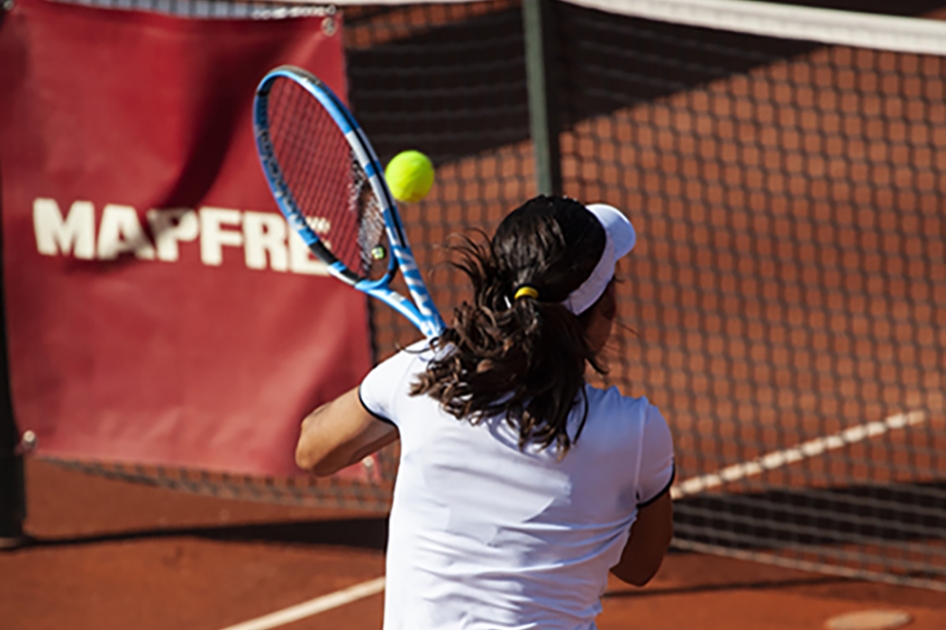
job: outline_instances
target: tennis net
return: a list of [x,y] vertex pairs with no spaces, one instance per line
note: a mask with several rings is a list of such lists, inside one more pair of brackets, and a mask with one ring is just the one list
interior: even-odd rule
[[[827,572],[946,589],[946,474],[943,381],[946,364],[946,264],[944,258],[946,179],[946,65],[942,22],[742,2],[582,2],[548,2],[546,63],[551,81],[545,103],[558,121],[562,191],[585,201],[605,200],[626,210],[642,235],[636,251],[620,270],[621,328],[609,350],[610,380],[628,394],[649,396],[669,418],[677,443],[676,546]],[[521,15],[516,4],[496,3],[377,8],[347,19],[362,39],[349,49],[351,94],[356,113],[386,156],[408,143],[432,154],[439,165],[437,191],[428,201],[406,209],[413,243],[429,266],[442,260],[436,247],[448,233],[474,227],[489,230],[502,214],[534,191]],[[376,337],[382,357],[416,334],[393,314],[376,311]],[[430,281],[445,312],[463,298],[461,277],[437,266]]]
[[[583,2],[609,11],[562,3],[553,5],[560,34],[561,137],[564,190],[581,199],[605,199],[626,209],[638,225],[642,240],[624,270],[623,320],[638,333],[619,336],[611,379],[658,402],[675,428],[678,462],[676,546],[798,566],[946,588],[946,473],[943,387],[946,364],[946,262],[944,256],[946,181],[946,23],[741,2],[679,3]],[[622,5],[635,14],[615,13]]]

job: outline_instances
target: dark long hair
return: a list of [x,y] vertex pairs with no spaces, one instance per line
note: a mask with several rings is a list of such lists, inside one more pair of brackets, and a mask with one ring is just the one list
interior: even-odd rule
[[[469,276],[473,289],[473,299],[456,308],[453,323],[433,344],[442,351],[412,386],[411,395],[426,394],[438,400],[449,414],[475,423],[486,417],[504,416],[508,423],[519,431],[519,448],[533,441],[545,449],[554,444],[563,456],[574,442],[567,432],[567,417],[583,392],[586,364],[603,373],[587,337],[585,323],[561,304],[592,273],[607,243],[604,229],[593,214],[577,201],[556,196],[536,196],[508,215],[487,243],[478,243],[468,238],[450,248],[459,256],[453,264]],[[537,290],[538,296],[513,297],[523,285]],[[574,439],[581,433],[587,414],[587,407]]]

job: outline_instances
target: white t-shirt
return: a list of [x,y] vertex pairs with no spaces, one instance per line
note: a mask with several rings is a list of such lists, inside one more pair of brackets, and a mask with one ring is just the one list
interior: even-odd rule
[[[438,402],[426,395],[409,396],[410,385],[432,357],[423,341],[381,363],[364,379],[359,392],[366,410],[398,427],[401,444],[400,466],[393,497],[386,563],[384,630],[495,629],[593,630],[609,568],[617,564],[638,509],[667,491],[673,477],[673,453],[670,431],[659,411],[644,398],[624,398],[614,386],[606,390],[585,386],[590,413],[578,440],[560,461],[556,449],[518,448],[518,432],[501,419],[486,419],[475,425],[444,412]],[[583,412],[580,403],[569,417],[569,432],[573,437]]]

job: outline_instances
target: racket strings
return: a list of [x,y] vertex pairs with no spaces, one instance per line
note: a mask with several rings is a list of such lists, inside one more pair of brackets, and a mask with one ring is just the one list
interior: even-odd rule
[[386,228],[381,204],[370,185],[370,180],[354,156],[351,162],[352,193],[351,198],[351,209],[359,218],[358,242],[362,257],[363,275],[370,278],[382,277],[387,269],[386,259],[391,254],[387,250]]
[[274,81],[269,97],[270,139],[285,182],[298,211],[330,251],[351,271],[362,277],[370,277],[375,259],[372,251],[384,237],[384,224],[381,210],[367,177],[354,155],[348,142],[328,112],[302,87],[287,78]]

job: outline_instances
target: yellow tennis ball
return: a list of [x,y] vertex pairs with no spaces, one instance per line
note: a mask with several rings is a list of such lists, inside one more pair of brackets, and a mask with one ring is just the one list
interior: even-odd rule
[[397,201],[414,202],[421,200],[429,193],[434,181],[434,168],[428,157],[416,150],[407,150],[396,155],[388,164],[385,170],[385,177],[392,194]]

